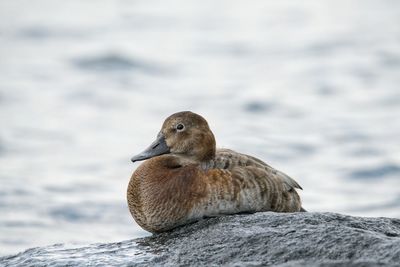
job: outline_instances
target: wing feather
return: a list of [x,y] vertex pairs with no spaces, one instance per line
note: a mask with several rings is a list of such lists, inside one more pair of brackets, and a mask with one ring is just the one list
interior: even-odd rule
[[272,174],[281,180],[284,184],[285,188],[289,191],[293,190],[296,188],[302,190],[302,187],[292,178],[286,174],[280,171],[275,169],[263,161],[255,157],[240,153],[234,151],[229,149],[217,149],[216,157],[214,163],[215,168],[229,169],[235,166],[252,166],[262,168],[268,173]]

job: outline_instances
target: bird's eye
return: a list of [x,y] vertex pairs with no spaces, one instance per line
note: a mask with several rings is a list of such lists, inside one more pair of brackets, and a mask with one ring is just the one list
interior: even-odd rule
[[179,131],[181,131],[186,127],[181,123],[180,123],[176,125],[176,129]]

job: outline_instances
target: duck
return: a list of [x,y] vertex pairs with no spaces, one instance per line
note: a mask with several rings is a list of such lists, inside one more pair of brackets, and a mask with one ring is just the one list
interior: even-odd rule
[[300,196],[295,189],[303,189],[296,181],[284,173],[273,168],[258,158],[223,148],[216,148],[216,140],[206,120],[201,116],[190,111],[183,111],[171,115],[166,118],[156,139],[147,149],[131,158],[131,162],[144,161],[132,174],[127,191],[127,200],[130,213],[139,226],[148,231],[154,233],[162,232],[209,217],[238,214],[270,211],[275,212],[298,212],[305,211],[302,207]]

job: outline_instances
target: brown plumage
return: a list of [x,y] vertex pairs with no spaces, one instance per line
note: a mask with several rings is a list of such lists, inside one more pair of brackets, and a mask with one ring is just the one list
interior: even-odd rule
[[133,162],[141,160],[145,160],[132,175],[127,192],[128,206],[133,217],[140,226],[151,232],[162,232],[184,224],[204,218],[226,214],[247,213],[262,211],[291,212],[302,211],[300,198],[295,189],[301,187],[291,178],[280,171],[276,170],[257,158],[226,149],[216,149],[214,136],[204,118],[192,112],[180,112],[172,115],[166,119],[156,140],[150,147],[140,154],[132,158]]

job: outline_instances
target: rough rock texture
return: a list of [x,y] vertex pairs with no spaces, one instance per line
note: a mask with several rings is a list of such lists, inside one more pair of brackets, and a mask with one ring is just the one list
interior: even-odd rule
[[89,246],[76,248],[69,248],[64,245],[55,245],[47,247],[29,249],[19,254],[0,258],[0,266],[131,266],[154,265],[181,266],[259,266],[272,265],[289,267],[296,266],[400,266],[400,220],[387,218],[368,218],[354,217],[330,213],[303,213],[281,214],[267,212],[247,215],[224,216],[205,220],[185,226],[170,232],[149,237],[116,243],[104,244],[94,244]]

